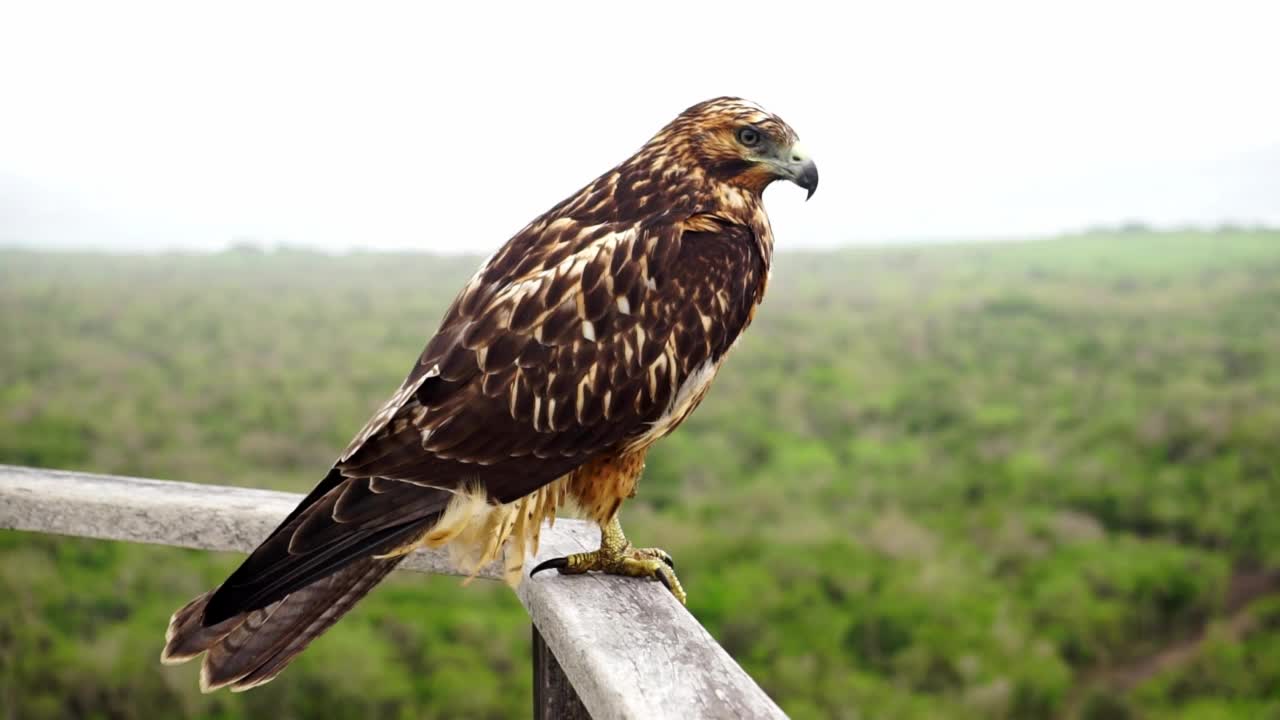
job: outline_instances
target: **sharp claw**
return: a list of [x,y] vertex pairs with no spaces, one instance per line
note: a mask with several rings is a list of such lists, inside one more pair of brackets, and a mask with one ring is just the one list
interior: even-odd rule
[[674,593],[674,592],[670,583],[667,579],[664,573],[658,572],[654,573],[655,577],[665,586],[668,591]]
[[639,554],[659,560],[673,570],[677,568],[674,560],[670,554],[658,548],[648,548],[639,550]]
[[630,577],[646,577],[659,580],[666,589],[682,603],[686,602],[684,591],[675,573],[675,561],[668,553],[658,548],[633,548],[628,545],[621,550],[606,553],[604,549],[545,560],[530,571],[530,578],[547,569],[556,569],[561,574],[580,574],[594,571]]
[[530,578],[543,570],[552,569],[563,570],[568,564],[568,557],[559,557],[547,560],[537,565],[530,573]]

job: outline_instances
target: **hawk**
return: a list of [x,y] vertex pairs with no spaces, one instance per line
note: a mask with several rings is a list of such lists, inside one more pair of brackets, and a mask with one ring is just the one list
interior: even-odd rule
[[526,557],[536,550],[540,527],[566,503],[576,506],[602,529],[600,549],[543,562],[531,574],[550,568],[566,573],[600,572],[659,580],[682,602],[686,598],[669,555],[660,549],[631,547],[618,521],[622,500],[634,496],[648,447],[677,427],[700,403],[729,350],[751,322],[769,279],[773,241],[761,194],[776,179],[790,180],[814,194],[819,174],[789,125],[752,102],[723,96],[686,109],[631,157],[527,225],[492,256],[461,290],[400,388],[360,431],[322,480],[221,586],[196,598],[172,615],[161,660],[173,664],[204,654],[200,688],[242,690],[268,682],[416,548],[449,546],[454,561],[469,572],[501,559],[509,582],[519,582]]

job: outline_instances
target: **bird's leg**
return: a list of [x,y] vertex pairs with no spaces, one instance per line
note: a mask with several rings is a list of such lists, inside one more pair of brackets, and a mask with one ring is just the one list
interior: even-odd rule
[[556,569],[562,574],[580,574],[593,571],[622,576],[653,578],[663,583],[683,605],[686,601],[686,595],[674,571],[674,562],[668,553],[658,548],[633,548],[624,534],[616,515],[607,523],[601,526],[601,545],[598,550],[551,559],[541,563],[531,571],[530,576],[547,569]]

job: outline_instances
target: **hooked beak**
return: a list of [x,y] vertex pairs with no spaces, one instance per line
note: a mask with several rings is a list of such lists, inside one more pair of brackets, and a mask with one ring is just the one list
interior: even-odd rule
[[807,190],[806,200],[812,197],[818,185],[819,177],[816,165],[803,148],[800,143],[796,142],[788,149],[778,165],[779,169],[784,177]]

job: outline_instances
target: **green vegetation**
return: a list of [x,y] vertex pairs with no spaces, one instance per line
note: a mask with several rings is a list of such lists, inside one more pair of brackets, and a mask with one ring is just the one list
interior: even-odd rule
[[[1280,280],[1280,232],[1102,233],[1038,242],[780,254],[766,305],[698,414],[654,450],[639,495],[623,511],[630,537],[668,548],[679,560],[692,612],[795,718],[1260,718],[1280,716]],[[131,257],[5,252],[0,261],[0,462],[305,491],[401,378],[475,258],[239,252]],[[505,587],[418,576],[393,578],[315,645],[275,683],[243,695],[199,695],[193,666],[162,668],[156,660],[169,612],[232,570],[236,556],[0,532],[0,706],[12,717],[150,718],[158,716],[433,718],[526,716],[530,701],[528,620]]]

